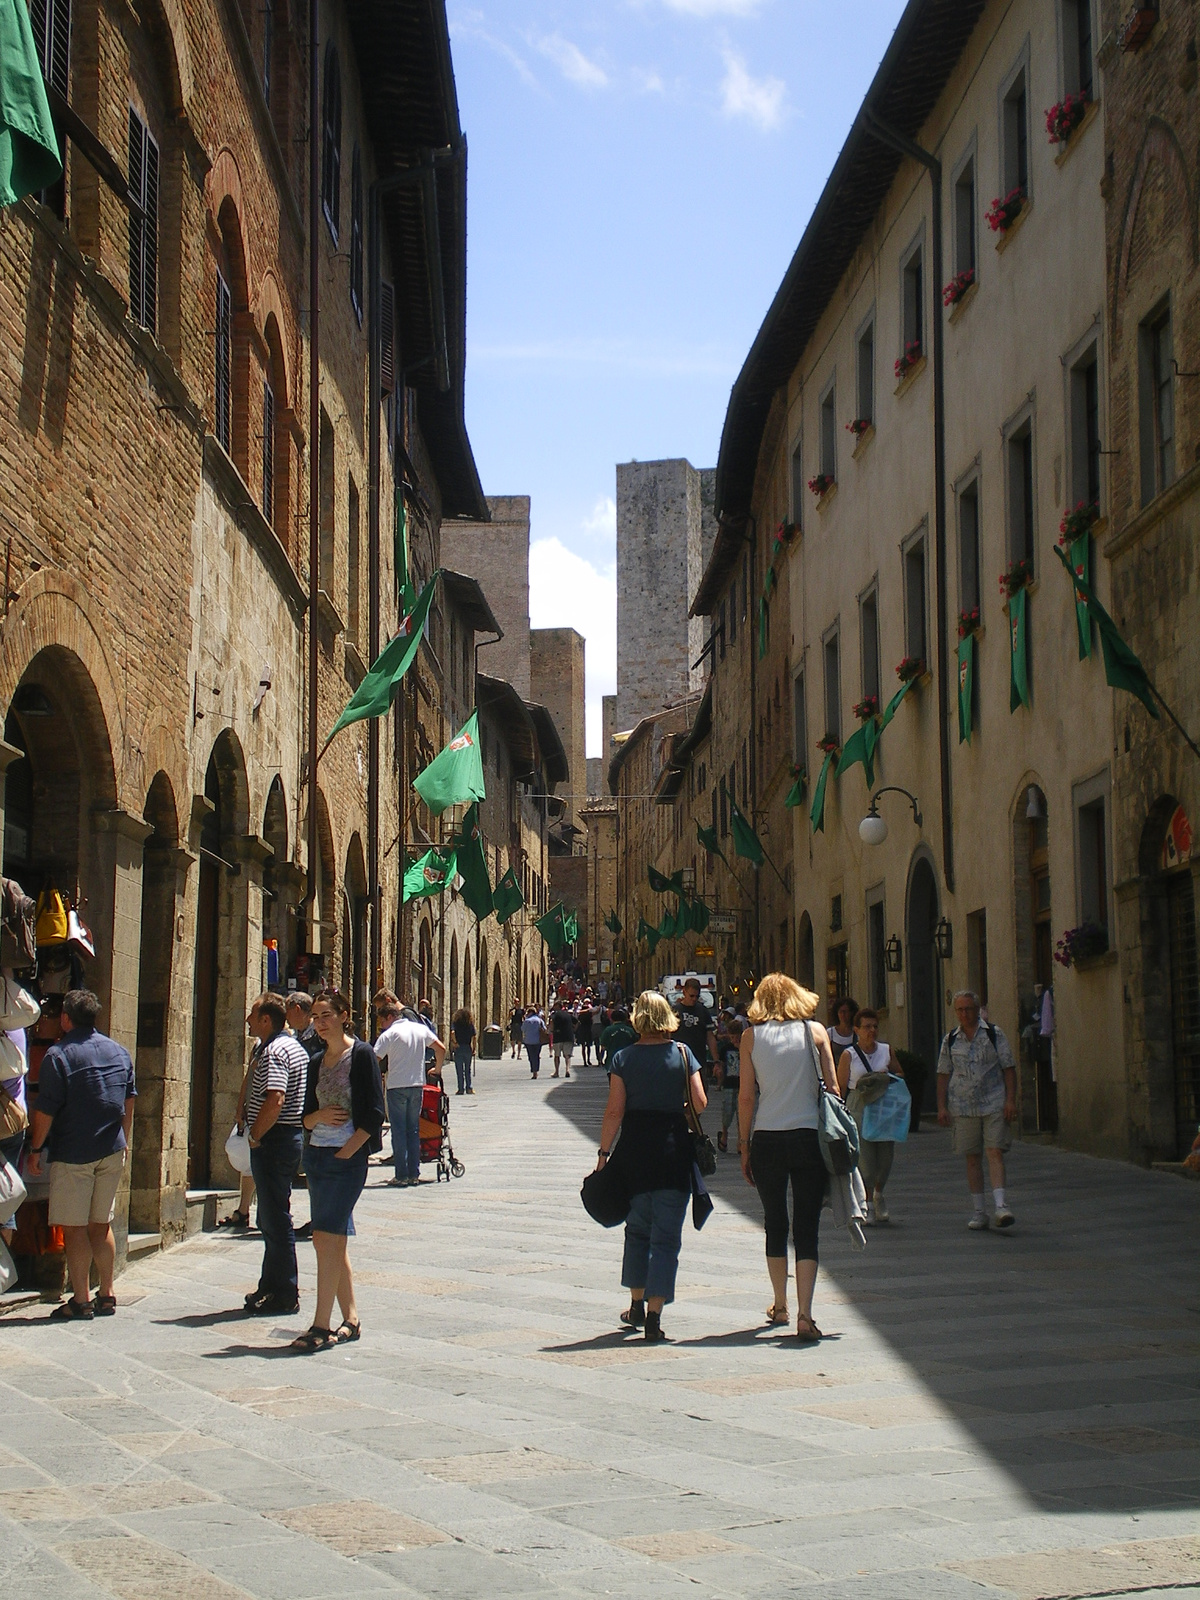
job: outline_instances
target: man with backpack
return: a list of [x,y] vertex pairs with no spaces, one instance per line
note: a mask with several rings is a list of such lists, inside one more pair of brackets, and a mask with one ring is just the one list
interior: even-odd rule
[[1009,1042],[997,1025],[981,1023],[979,996],[968,990],[954,995],[953,1007],[959,1024],[943,1039],[937,1066],[938,1124],[953,1127],[953,1150],[965,1158],[973,1208],[967,1227],[973,1231],[985,1230],[990,1224],[984,1205],[982,1154],[986,1151],[994,1204],[992,1223],[1001,1230],[1012,1226],[1015,1219],[1006,1202],[1005,1154],[1012,1142],[1011,1124],[1016,1114],[1016,1069]]

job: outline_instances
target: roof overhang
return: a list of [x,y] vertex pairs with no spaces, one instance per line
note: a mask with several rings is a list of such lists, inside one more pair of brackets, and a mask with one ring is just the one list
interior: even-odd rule
[[552,787],[569,779],[570,771],[565,749],[551,713],[546,707],[526,701],[526,706],[535,726],[541,757],[541,762],[547,786]]
[[533,721],[520,695],[512,685],[503,680],[476,674],[476,695],[478,706],[494,720],[506,742],[514,774],[519,779],[526,779],[535,772],[538,764],[538,743]]
[[448,570],[443,568],[442,577],[447,597],[464,620],[478,633],[493,633],[502,639],[503,633],[488,602],[482,587],[476,578]]
[[760,446],[773,398],[785,387],[890,188],[903,157],[868,129],[869,112],[911,140],[917,139],[984,9],[985,0],[909,0],[787,271],[732,390],[723,430],[716,476],[715,507],[719,522],[717,538],[692,612],[699,615],[720,593],[741,543],[743,522],[750,514]]

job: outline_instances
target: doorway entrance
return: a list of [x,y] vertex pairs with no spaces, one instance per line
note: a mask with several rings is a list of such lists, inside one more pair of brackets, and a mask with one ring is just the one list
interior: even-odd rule
[[194,993],[191,1089],[189,1111],[187,1186],[191,1190],[208,1184],[210,1172],[212,1107],[216,1033],[217,982],[219,953],[220,859],[223,829],[221,786],[215,760],[210,758],[206,775],[205,796],[211,807],[207,812],[200,832]]
[[927,1069],[922,1111],[930,1112],[936,1109],[936,1063],[941,1038],[940,963],[936,953],[935,932],[939,914],[937,885],[932,865],[927,857],[919,856],[914,863],[910,873],[906,935],[908,972],[909,1028],[909,1049],[925,1063]]

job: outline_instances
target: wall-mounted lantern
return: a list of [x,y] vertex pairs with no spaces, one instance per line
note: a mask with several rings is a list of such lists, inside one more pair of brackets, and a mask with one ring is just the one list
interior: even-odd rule
[[891,973],[900,973],[902,969],[902,946],[899,937],[894,934],[886,941],[884,948],[886,970]]
[[936,925],[934,936],[935,947],[939,958],[943,961],[950,961],[953,956],[953,928],[947,918],[942,917]]

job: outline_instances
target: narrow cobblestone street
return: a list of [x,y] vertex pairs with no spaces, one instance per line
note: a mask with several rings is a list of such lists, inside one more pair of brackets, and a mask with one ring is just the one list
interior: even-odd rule
[[[1025,1143],[1013,1152],[1009,1192],[1019,1221],[1011,1234],[967,1234],[964,1188],[945,1133],[927,1129],[897,1153],[891,1224],[855,1256],[825,1214],[816,1313],[828,1339],[812,1349],[760,1326],[768,1292],[756,1200],[728,1156],[714,1184],[718,1209],[703,1233],[685,1232],[678,1301],[663,1318],[671,1343],[650,1349],[617,1333],[621,1237],[590,1224],[576,1194],[595,1147],[605,1080],[595,1067],[532,1085],[523,1063],[481,1063],[478,1095],[450,1103],[461,1181],[399,1193],[373,1168],[353,1248],[364,1331],[361,1343],[307,1359],[283,1354],[294,1327],[246,1320],[236,1309],[257,1275],[260,1239],[209,1234],[131,1268],[118,1282],[118,1317],[81,1328],[47,1327],[40,1307],[0,1321],[5,1427],[0,1533],[7,1592],[20,1600],[72,1597],[305,1600],[353,1594],[716,1597],[1043,1597],[1171,1591],[1192,1596],[1200,1559],[1200,1308],[1195,1277],[1199,1189],[1176,1178]],[[312,1310],[313,1253],[301,1244],[303,1312]]]

